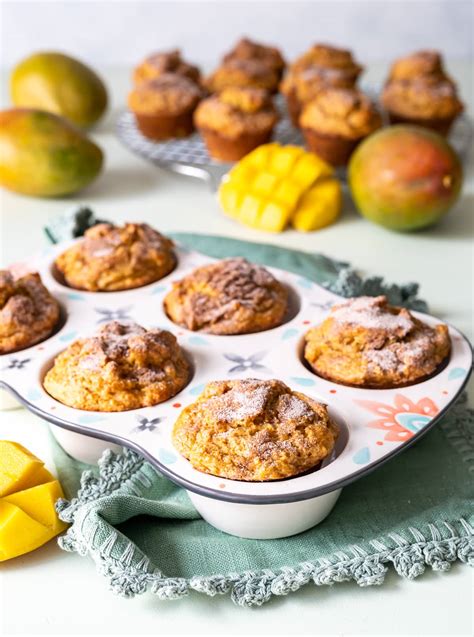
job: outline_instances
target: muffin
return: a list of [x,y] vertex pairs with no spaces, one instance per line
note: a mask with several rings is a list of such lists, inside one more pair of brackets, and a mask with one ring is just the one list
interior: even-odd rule
[[288,308],[288,293],[286,287],[274,278],[272,274],[263,267],[253,264],[242,258],[229,258],[198,268],[176,283],[164,299],[164,307],[167,314],[173,322],[190,330],[223,335],[252,333],[276,327],[282,323]]
[[333,382],[360,387],[385,389],[399,387],[416,383],[429,377],[448,359],[451,347],[447,326],[442,324],[431,327],[414,317],[407,309],[390,306],[384,296],[354,298],[333,307],[328,317],[319,325],[309,330],[305,337],[304,357],[316,374]]
[[228,87],[247,88],[255,88],[264,89],[274,94],[278,89],[280,73],[263,61],[255,58],[243,59],[234,57],[227,61],[222,63],[213,73],[204,80],[204,84],[207,90],[211,93],[219,93]]
[[138,128],[148,138],[159,141],[174,138],[181,138],[189,136],[194,131],[193,120],[193,114],[196,107],[203,96],[202,91],[194,81],[176,73],[164,73],[156,79],[142,83],[135,87],[129,95],[128,102],[129,108],[134,114]]
[[333,166],[342,166],[347,164],[351,154],[362,140],[377,129],[382,126],[382,118],[370,99],[358,90],[354,89],[330,88],[321,92],[311,101],[304,106],[299,122],[303,132],[308,148]]
[[332,87],[341,88],[353,88],[363,68],[354,59],[350,51],[322,44],[316,44],[294,62],[290,67],[289,71],[280,86],[280,90],[285,96],[290,117],[294,126],[299,126],[299,118],[303,105],[315,97],[323,89]]
[[261,44],[246,38],[241,38],[231,51],[224,56],[223,61],[227,63],[233,60],[256,60],[261,62],[273,70],[278,74],[279,80],[283,73],[285,66],[285,61],[278,48]]
[[96,336],[78,339],[56,357],[53,367],[48,371],[44,379],[44,387],[51,396],[65,405],[79,409],[108,412],[122,411],[155,405],[167,400],[177,394],[188,382],[190,375],[190,366],[176,339],[170,332],[159,329],[146,329],[134,323],[126,324],[112,322],[103,326]]
[[100,223],[88,229],[85,233],[84,237],[58,256],[55,262],[55,268],[66,284],[74,288],[92,291],[116,291],[137,288],[161,279],[174,269],[176,262],[172,241],[162,235],[146,224],[127,223],[121,226],[105,223]]
[[408,123],[426,127],[443,135],[447,135],[454,121],[463,110],[463,105],[458,96],[456,86],[452,80],[445,72],[440,54],[435,51],[421,51],[409,56],[398,60],[392,66],[388,80],[383,90],[381,100],[384,107],[388,114],[391,123]]
[[199,85],[201,75],[198,67],[189,63],[182,59],[180,50],[176,49],[165,52],[158,52],[149,56],[134,70],[133,77],[134,84],[137,85],[156,79],[166,73],[173,73],[187,78]]
[[245,89],[232,87],[225,89],[218,95],[214,95],[202,101],[196,110],[194,118],[195,124],[203,138],[209,153],[213,158],[222,161],[236,161],[240,159],[256,147],[269,141],[274,127],[278,120],[278,114],[270,96],[264,89]]
[[301,393],[293,391],[279,380],[246,380],[218,381],[208,383],[197,401],[185,408],[174,425],[172,438],[175,448],[199,471],[228,479],[250,481],[267,481],[289,478],[315,468],[332,453],[338,434],[338,427],[330,417],[326,406]]
[[60,308],[58,303],[43,284],[38,273],[31,273],[16,279],[8,270],[0,270],[0,354],[6,354],[27,348],[49,337],[57,326],[60,316]]

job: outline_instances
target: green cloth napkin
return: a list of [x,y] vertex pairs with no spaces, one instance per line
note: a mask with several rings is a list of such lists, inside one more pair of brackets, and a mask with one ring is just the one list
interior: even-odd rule
[[[474,469],[474,417],[464,397],[426,437],[370,475],[345,488],[334,510],[326,520],[311,530],[290,538],[261,541],[241,539],[217,531],[200,518],[183,489],[177,487],[136,454],[128,450],[119,455],[107,451],[95,469],[72,460],[54,441],[57,471],[69,497],[74,494],[82,471],[81,485],[76,497],[57,502],[59,517],[72,525],[58,541],[64,550],[90,555],[114,592],[127,597],[150,591],[161,599],[175,599],[194,591],[211,595],[229,593],[234,602],[243,606],[260,605],[275,595],[285,595],[307,584],[323,585],[352,580],[362,586],[382,584],[390,563],[401,577],[413,578],[421,574],[427,566],[439,571],[447,570],[453,561],[458,560],[474,565],[474,523],[472,473]],[[239,255],[261,263],[287,269],[319,282],[344,295],[387,293],[392,301],[418,308],[426,307],[417,297],[417,285],[386,286],[380,278],[364,280],[348,266],[321,256],[217,237],[180,234],[174,237],[185,245],[216,257]]]

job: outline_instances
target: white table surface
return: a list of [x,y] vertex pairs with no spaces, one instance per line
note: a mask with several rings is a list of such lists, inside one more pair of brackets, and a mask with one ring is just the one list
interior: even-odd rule
[[[0,633],[9,634],[261,634],[468,635],[472,633],[472,570],[458,563],[446,574],[427,572],[412,583],[390,573],[382,587],[361,588],[352,582],[324,588],[311,585],[285,598],[276,598],[259,610],[235,607],[227,597],[209,598],[196,594],[175,602],[161,602],[149,594],[127,601],[108,592],[105,581],[96,574],[91,560],[61,551],[53,540],[40,550],[0,565]],[[28,198],[0,191],[1,264],[23,259],[46,244],[41,228],[52,216],[80,203],[89,204],[99,216],[117,221],[146,221],[165,232],[175,230],[213,233],[319,252],[354,263],[364,271],[384,275],[389,282],[420,281],[422,296],[429,300],[432,312],[457,326],[472,339],[473,239],[474,178],[471,165],[467,167],[464,194],[450,214],[435,228],[407,235],[392,233],[361,219],[348,202],[341,220],[327,229],[303,235],[290,230],[278,235],[266,235],[235,224],[221,214],[214,195],[203,182],[169,174],[128,153],[113,135],[114,120],[127,92],[128,72],[120,69],[105,70],[112,95],[112,111],[92,135],[106,152],[106,171],[91,187],[73,198],[58,200]],[[18,440],[49,462],[46,424],[22,409],[0,413],[0,438]],[[450,64],[466,99],[472,94],[471,69],[467,63]],[[387,67],[374,64],[367,76],[368,82],[377,82]],[[3,107],[7,104],[3,82]]]

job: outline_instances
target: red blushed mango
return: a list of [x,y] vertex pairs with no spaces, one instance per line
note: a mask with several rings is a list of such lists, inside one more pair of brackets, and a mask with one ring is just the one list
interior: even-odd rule
[[374,222],[393,230],[406,231],[419,229],[433,224],[452,207],[460,192],[462,185],[462,170],[458,157],[443,137],[433,132],[416,126],[398,125],[386,128],[373,134],[360,144],[350,160],[348,175],[352,196],[359,211],[363,216]]
[[84,135],[80,130],[66,120],[50,113],[34,109],[17,109],[0,111],[0,185],[13,191],[32,196],[47,197],[61,196],[76,192],[90,183],[100,172],[103,161],[103,155],[101,149]]

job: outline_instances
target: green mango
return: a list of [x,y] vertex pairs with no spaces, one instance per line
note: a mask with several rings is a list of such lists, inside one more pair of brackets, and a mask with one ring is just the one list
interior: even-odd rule
[[93,125],[103,114],[107,105],[107,92],[103,82],[92,69],[72,57],[57,52],[44,52],[34,54],[20,62],[14,69],[10,79],[10,91],[13,104],[19,107],[36,108],[63,116],[82,128],[87,128]]
[[0,112],[0,185],[10,190],[26,195],[42,197],[55,197],[73,193],[86,186],[97,177],[101,170],[103,162],[103,154],[100,148],[85,136],[83,132],[64,119],[50,113],[34,109],[9,109]]

